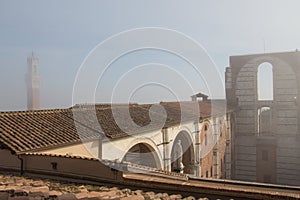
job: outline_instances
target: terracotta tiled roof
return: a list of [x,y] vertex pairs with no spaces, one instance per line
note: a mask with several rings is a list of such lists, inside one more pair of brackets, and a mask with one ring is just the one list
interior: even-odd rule
[[234,110],[231,108],[227,107],[226,102],[225,100],[205,100],[203,101],[194,101],[174,102],[160,102],[162,103],[159,103],[165,107],[170,107],[175,108],[182,111],[183,112],[187,113],[191,113],[194,115],[196,115],[201,118],[205,118],[213,116],[219,116],[224,114],[228,112],[232,112]]
[[[71,109],[59,109],[57,110],[34,111],[12,112],[8,112],[0,113],[0,142],[15,152],[22,152],[40,148],[55,146],[70,143],[80,142],[80,139],[87,139],[97,137],[99,137],[99,133],[83,125],[79,124],[75,127],[74,121],[71,117]],[[78,133],[80,133],[81,138],[80,138]]]
[[40,156],[55,157],[67,158],[76,159],[90,160],[95,161],[100,161],[96,158],[90,157],[81,156],[73,155],[63,155],[59,154],[43,153],[36,153],[32,152],[34,153],[25,153],[25,155],[30,156]]
[[[117,138],[125,136],[129,134],[135,134],[148,131],[159,130],[162,128],[177,125],[181,122],[194,120],[200,117],[207,117],[213,114],[224,114],[222,111],[221,101],[217,103],[209,101],[189,102],[163,102],[159,104],[114,104],[113,106],[109,104],[83,105],[75,105],[74,107],[66,109],[49,110],[14,112],[0,112],[0,144],[8,148],[17,153],[26,152],[42,148],[46,148],[74,143],[86,140],[100,137],[104,134],[109,138]],[[214,106],[213,113],[211,111],[212,104]]]
[[159,130],[165,127],[173,126],[178,124],[182,121],[188,121],[196,119],[199,116],[188,110],[181,110],[176,107],[168,106],[170,105],[148,104],[132,104],[128,105],[115,105],[97,106],[99,105],[93,106],[89,105],[77,106],[73,108],[73,118],[78,122],[97,131],[105,133],[106,136],[110,138],[115,138],[124,136],[130,134],[134,134],[143,132],[151,130]]

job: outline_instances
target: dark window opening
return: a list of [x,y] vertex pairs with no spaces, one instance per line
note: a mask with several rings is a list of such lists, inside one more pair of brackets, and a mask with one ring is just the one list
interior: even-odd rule
[[205,132],[206,131],[208,130],[208,126],[206,124],[204,127]]
[[53,170],[57,170],[57,163],[55,162],[53,162],[51,163],[52,167]]

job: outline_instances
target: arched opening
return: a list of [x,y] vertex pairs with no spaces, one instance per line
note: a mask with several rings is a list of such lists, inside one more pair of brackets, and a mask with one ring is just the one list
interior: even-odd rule
[[201,154],[202,158],[204,157],[211,152],[216,142],[213,137],[212,130],[210,125],[209,122],[205,122],[205,123],[201,131],[200,139],[201,147]]
[[159,158],[157,154],[153,148],[148,144],[144,143],[139,143],[135,145],[128,150],[123,159],[123,161],[124,161],[140,165],[156,168],[160,168],[161,167],[159,163]]
[[262,107],[258,109],[258,134],[259,136],[268,135],[272,134],[271,121],[272,123],[272,111],[270,107]]
[[[183,166],[183,173],[189,174],[193,174],[194,172],[194,147],[191,139],[188,133],[184,131],[181,131],[177,136],[174,141],[174,142],[171,153],[171,170],[173,171],[180,172],[180,162],[182,162]],[[182,149],[182,156],[178,155],[178,150],[179,142]]]
[[213,152],[213,148],[216,142],[215,141],[213,137],[212,130],[212,128],[209,122],[210,121],[205,121],[202,127],[200,136],[201,152],[201,177],[205,177],[208,178],[213,176],[214,158]]
[[258,100],[273,100],[273,68],[272,64],[268,63],[269,62],[264,62],[258,66],[257,79],[257,90]]

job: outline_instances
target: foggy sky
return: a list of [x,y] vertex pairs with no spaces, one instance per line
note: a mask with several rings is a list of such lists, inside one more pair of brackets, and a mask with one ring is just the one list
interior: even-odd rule
[[[71,1],[35,1],[29,0],[25,1],[3,0],[0,3],[0,91],[1,95],[0,110],[26,110],[26,90],[25,77],[27,66],[26,60],[33,50],[40,61],[40,69],[42,82],[41,89],[41,98],[42,108],[72,107],[72,94],[73,86],[77,72],[84,59],[95,46],[109,37],[123,31],[134,28],[151,27],[159,27],[171,29],[182,32],[195,40],[205,48],[217,66],[218,70],[223,74],[230,55],[235,55],[268,52],[287,51],[293,51],[300,47],[300,14],[299,10],[300,2],[296,0],[237,0],[219,1],[215,0],[199,1],[138,1]],[[128,71],[133,66],[154,61],[172,66],[176,65],[175,69],[185,71],[188,66],[178,58],[165,53],[149,51],[132,54],[115,64],[110,76],[116,79],[123,74],[118,70],[124,65]],[[133,97],[132,101],[149,102],[163,100],[172,100],[172,95],[165,95],[165,91],[157,87],[153,93],[153,88],[146,88],[139,96]],[[110,77],[106,77],[105,87],[107,91],[111,91],[112,85]],[[193,84],[199,83],[198,90],[206,90],[201,85],[201,80],[193,80],[193,76],[189,76]],[[100,96],[99,100],[109,100],[104,91]],[[220,98],[224,97],[224,91],[220,90]],[[189,100],[189,96],[186,94],[181,98]],[[122,101],[121,97],[118,101]]]

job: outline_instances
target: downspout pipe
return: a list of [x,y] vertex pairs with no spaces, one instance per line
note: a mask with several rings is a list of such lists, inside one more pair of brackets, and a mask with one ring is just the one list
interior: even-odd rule
[[20,160],[20,175],[23,175],[24,173],[24,161],[22,157],[20,156],[22,155],[18,155],[18,159]]

